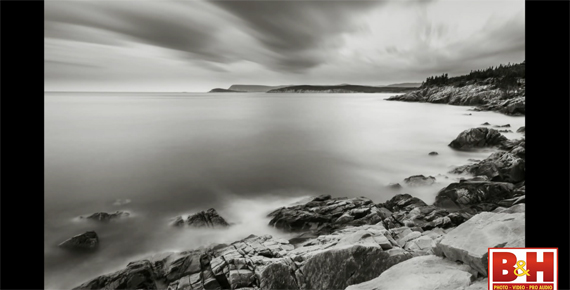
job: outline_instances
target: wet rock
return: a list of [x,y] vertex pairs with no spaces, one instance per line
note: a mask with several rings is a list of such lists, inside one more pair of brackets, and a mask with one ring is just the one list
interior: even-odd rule
[[496,125],[493,127],[502,128],[506,128],[510,127],[510,124],[506,124],[504,125]]
[[85,219],[93,220],[103,222],[108,222],[114,219],[122,218],[125,217],[129,217],[130,213],[121,211],[115,211],[117,212],[108,214],[110,213],[101,212],[95,213],[86,217],[80,216],[80,218]]
[[521,133],[525,133],[525,126],[521,126],[516,132]]
[[447,233],[434,250],[435,254],[454,261],[458,260],[470,266],[483,276],[487,276],[487,258],[488,248],[495,247],[525,247],[525,213],[498,213],[484,212],[476,215],[464,223]]
[[99,244],[99,239],[95,231],[89,231],[75,236],[57,245],[62,248],[78,250],[93,250],[97,248]]
[[455,140],[454,140],[448,145],[455,149],[463,150],[475,148],[491,147],[500,145],[503,142],[507,140],[507,138],[499,133],[497,130],[483,127],[479,127],[466,130],[460,133]]
[[497,203],[502,200],[513,196],[514,185],[510,183],[502,182],[474,181],[467,181],[459,183],[453,183],[438,192],[434,205],[438,207],[450,209],[466,209],[473,205],[481,206],[483,204],[491,204],[491,210],[497,207]]
[[403,187],[398,183],[391,183],[387,185],[388,188],[393,189],[400,189]]
[[328,250],[313,255],[303,266],[300,270],[304,273],[305,281],[305,289],[343,289],[350,285],[360,283],[371,279],[377,276],[394,265],[411,258],[411,254],[404,252],[400,253],[396,252],[385,252],[381,248],[356,245],[345,248]]
[[498,130],[498,132],[503,133],[513,133],[513,131],[509,130]]
[[524,157],[524,147],[520,147],[512,152],[499,151],[492,154],[486,159],[475,164],[461,166],[451,171],[451,173],[461,174],[468,173],[477,176],[485,176],[493,181],[499,181],[516,183],[525,179],[525,160],[520,156]]
[[439,154],[438,153],[434,151],[432,153],[431,151],[428,155],[434,156]]
[[435,180],[436,180],[435,177],[431,176],[426,177],[423,175],[415,175],[404,179],[404,183],[409,186],[413,187],[420,186],[426,186],[434,184]]
[[390,290],[410,289],[419,290],[427,290],[438,289],[453,290],[460,289],[469,285],[474,278],[470,267],[466,265],[459,265],[452,261],[447,260],[436,256],[430,255],[411,258],[392,267],[384,272],[376,278],[366,282],[350,286],[345,290],[371,290],[375,289]]
[[195,214],[188,217],[186,222],[189,226],[198,228],[205,227],[217,228],[218,227],[228,227],[229,225],[225,220],[225,219],[218,214],[215,209],[211,208],[209,209]]
[[88,289],[157,289],[155,281],[156,279],[151,262],[147,260],[140,261],[134,262],[128,264],[126,269],[107,275],[103,275],[81,285],[77,287],[73,288],[73,290]]

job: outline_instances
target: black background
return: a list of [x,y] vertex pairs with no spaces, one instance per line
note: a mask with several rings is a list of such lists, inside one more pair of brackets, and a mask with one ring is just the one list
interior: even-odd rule
[[[0,149],[1,171],[0,184],[0,289],[43,289],[43,242],[44,234],[43,209],[44,195],[43,191],[44,115],[43,90],[44,85],[43,50],[43,1],[0,1],[1,20],[0,29],[0,73],[1,77]],[[569,215],[570,205],[570,161],[569,126],[570,98],[569,53],[569,3],[565,1],[526,1],[526,93],[529,97],[526,101],[526,170],[528,170],[526,184],[526,247],[559,247],[559,289],[570,289]]]

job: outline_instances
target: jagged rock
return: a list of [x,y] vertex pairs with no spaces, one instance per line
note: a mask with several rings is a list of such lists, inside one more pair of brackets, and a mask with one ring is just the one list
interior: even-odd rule
[[[186,222],[189,226],[198,228],[205,227],[217,228],[218,227],[228,227],[229,225],[225,220],[225,219],[218,214],[215,209],[211,208],[205,211],[202,211],[188,217]],[[181,225],[180,221],[181,217],[177,217],[173,225]]]
[[103,212],[101,212],[95,213],[86,217],[80,216],[80,218],[104,222],[107,222],[118,218],[127,217],[131,214],[130,213],[121,211],[116,211],[115,213],[111,213],[111,214]]
[[97,248],[99,244],[99,239],[95,231],[88,231],[87,232],[75,236],[59,244],[59,247],[63,248],[81,250],[93,250]]
[[479,127],[466,130],[460,133],[449,145],[451,147],[455,149],[465,150],[466,149],[487,147],[498,146],[503,142],[507,140],[507,138],[499,133],[497,130],[483,127]]
[[305,289],[342,289],[350,285],[366,281],[378,276],[384,271],[396,264],[411,258],[411,254],[404,252],[386,252],[378,247],[371,247],[359,245],[355,245],[344,248],[327,250],[313,255],[309,260],[307,260],[301,269],[305,278]]
[[156,278],[154,274],[153,267],[150,261],[146,260],[134,262],[128,264],[126,269],[107,275],[103,275],[81,285],[77,287],[73,288],[73,290],[88,289],[157,289],[155,281]]
[[439,154],[438,153],[434,151],[432,153],[431,151],[428,155],[434,156]]
[[434,184],[435,180],[436,180],[435,177],[431,176],[426,177],[423,175],[415,175],[404,179],[404,183],[409,186],[415,187],[418,186],[425,186]]
[[464,223],[458,226],[447,234],[437,245],[434,249],[435,254],[441,256],[445,257],[454,261],[458,260],[470,266],[483,276],[487,276],[487,258],[488,248],[495,247],[525,247],[525,213],[498,213],[484,212],[476,215]]
[[438,192],[434,205],[439,207],[451,209],[465,209],[472,208],[471,205],[482,206],[485,204],[491,204],[489,211],[497,207],[497,203],[502,200],[513,196],[514,185],[510,183],[500,182],[474,181],[467,181],[459,183],[453,183]]
[[346,290],[374,290],[378,289],[387,290],[399,290],[403,289],[418,290],[430,290],[434,289],[443,290],[456,290],[469,285],[473,278],[472,269],[466,265],[459,265],[452,261],[447,260],[436,256],[430,255],[411,258],[398,264],[385,271],[378,277],[369,281],[347,287]]
[[521,133],[525,133],[525,126],[521,126],[516,132]]
[[487,158],[477,164],[466,165],[453,169],[450,173],[462,174],[467,173],[477,176],[485,176],[494,181],[512,182],[513,183],[519,182],[525,179],[525,160],[519,156],[524,156],[524,147],[519,147],[512,151],[516,154],[509,152],[501,151],[493,153]]

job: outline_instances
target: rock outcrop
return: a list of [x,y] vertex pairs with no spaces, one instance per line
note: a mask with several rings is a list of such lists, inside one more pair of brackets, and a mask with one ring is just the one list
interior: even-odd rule
[[429,86],[401,95],[393,96],[385,100],[390,100],[412,102],[423,102],[455,105],[470,106],[478,106],[474,111],[497,111],[509,115],[525,115],[525,87],[523,86],[510,95],[506,95],[493,84],[493,79],[479,84],[471,84],[459,87],[453,86]]
[[470,266],[483,276],[487,276],[487,260],[488,248],[495,247],[525,247],[525,213],[497,213],[485,212],[476,215],[450,232],[439,242],[434,250],[435,254],[453,260],[458,260]]
[[438,207],[453,210],[462,209],[473,214],[480,211],[490,211],[495,209],[500,201],[513,197],[514,186],[512,183],[502,182],[478,181],[463,181],[465,182],[453,183],[438,192],[434,205]]
[[59,247],[68,249],[77,250],[93,250],[97,248],[99,244],[99,239],[95,231],[88,231],[87,232],[75,236],[63,242],[58,245]]
[[207,210],[199,212],[188,217],[185,222],[182,217],[176,217],[172,225],[177,226],[183,226],[186,224],[191,227],[200,228],[206,227],[213,228],[219,228],[228,227],[229,225],[224,218],[219,215],[215,209],[211,208]]
[[497,130],[484,127],[477,128],[468,129],[460,133],[449,145],[451,147],[455,149],[463,150],[467,149],[489,147],[499,146],[503,142],[507,140],[507,138],[499,133]]

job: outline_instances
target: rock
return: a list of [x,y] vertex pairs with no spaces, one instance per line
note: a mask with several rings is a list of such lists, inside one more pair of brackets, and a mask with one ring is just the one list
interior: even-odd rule
[[431,151],[428,155],[434,156],[439,154],[438,153],[434,151],[432,153]]
[[498,202],[504,199],[512,197],[513,193],[514,185],[510,183],[500,182],[474,181],[466,181],[459,183],[452,183],[438,192],[434,205],[440,207],[448,209],[465,209],[472,208],[471,205],[481,206],[484,204],[490,204],[489,210],[492,210],[497,207]]
[[378,207],[383,207],[391,211],[399,211],[403,209],[407,210],[411,210],[414,208],[421,206],[426,206],[427,204],[418,198],[412,196],[408,194],[398,194],[393,197],[389,200],[382,204],[378,204]]
[[378,277],[369,281],[347,287],[346,290],[374,290],[378,289],[385,290],[399,290],[403,289],[418,290],[430,290],[434,289],[443,290],[456,290],[469,285],[474,276],[469,272],[473,270],[467,265],[459,265],[454,262],[432,255],[411,258],[396,265],[385,271]]
[[435,254],[454,261],[458,260],[470,266],[483,276],[487,276],[487,258],[488,248],[495,247],[525,247],[525,213],[496,213],[484,212],[476,215],[464,223],[447,233],[434,250]]
[[484,123],[480,125],[491,125],[487,122]]
[[297,283],[295,279],[291,274],[291,271],[289,267],[283,264],[279,263],[275,263],[269,265],[263,269],[261,273],[259,274],[260,278],[260,289],[299,289],[299,285]]
[[497,146],[503,142],[507,140],[507,138],[499,133],[497,130],[483,127],[479,127],[466,130],[460,133],[448,146],[449,146],[455,149],[464,150],[473,148],[477,148]]
[[430,176],[426,177],[422,175],[415,175],[404,179],[404,183],[409,186],[415,187],[420,186],[424,186],[431,185],[436,181],[435,177]]
[[331,195],[321,195],[319,196],[314,198],[312,201],[324,201],[329,200],[331,199]]
[[77,287],[73,288],[73,290],[86,289],[158,289],[155,280],[156,278],[153,271],[153,267],[150,261],[146,260],[141,260],[143,261],[133,262],[128,264],[126,269],[107,275],[103,275],[81,285]]
[[316,254],[306,261],[301,270],[305,278],[305,285],[304,289],[343,289],[350,285],[360,283],[371,279],[377,276],[394,265],[413,257],[410,253],[386,252],[377,247],[370,247],[357,245],[344,248],[327,250]]
[[80,218],[85,219],[93,220],[103,222],[108,222],[114,219],[125,217],[129,217],[130,213],[121,211],[117,211],[117,212],[109,214],[110,213],[101,212],[95,213],[86,217],[81,216]]
[[213,228],[220,227],[228,227],[229,225],[216,211],[215,209],[211,208],[206,211],[202,211],[188,217],[187,220],[187,224],[192,227],[198,227],[196,228],[205,227],[209,227]]
[[449,173],[463,174],[467,173],[479,176],[485,176],[493,181],[499,181],[516,183],[525,179],[525,160],[519,156],[524,157],[524,148],[520,147],[513,150],[513,153],[509,152],[501,151],[493,153],[487,158],[475,164],[461,166],[454,169]]
[[507,125],[496,125],[493,127],[502,128],[506,128],[510,127],[510,124],[505,124]]
[[501,208],[500,210],[496,210],[492,212],[499,213],[525,213],[525,204],[523,203],[521,203],[516,205],[509,207],[511,208]]
[[521,126],[516,132],[521,133],[525,133],[525,126]]
[[253,284],[254,280],[255,279],[254,274],[251,270],[246,269],[243,269],[239,270],[230,270],[229,273],[229,277],[228,279],[233,288],[232,289],[247,287]]
[[498,130],[498,132],[503,133],[513,133],[513,131],[509,130]]
[[184,226],[184,221],[182,217],[180,216],[176,217],[175,219],[172,223],[173,226],[178,226],[176,227]]
[[93,250],[97,248],[99,244],[99,239],[95,231],[88,231],[87,232],[75,236],[59,244],[59,247],[63,248],[81,250]]
[[400,189],[403,187],[398,183],[389,183],[387,186],[388,188],[393,189]]

